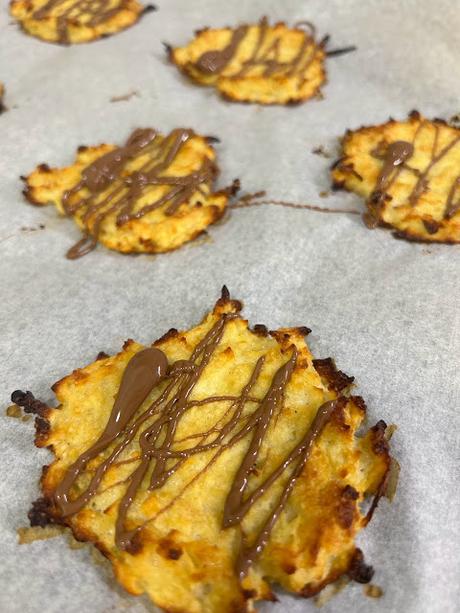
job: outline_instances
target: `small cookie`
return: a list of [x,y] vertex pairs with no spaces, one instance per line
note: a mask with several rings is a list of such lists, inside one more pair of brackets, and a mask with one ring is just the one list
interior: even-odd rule
[[25,196],[34,205],[54,204],[60,213],[72,217],[85,234],[84,238],[67,253],[68,257],[72,259],[83,255],[94,248],[98,241],[108,248],[125,253],[139,252],[156,253],[173,250],[196,237],[224,214],[230,191],[212,192],[218,170],[215,151],[206,138],[198,135],[189,129],[175,129],[166,137],[151,129],[138,129],[130,136],[125,145],[120,147],[104,144],[92,147],[80,147],[73,165],[62,168],[52,168],[42,163],[28,176],[23,178],[26,184]]
[[307,22],[300,22],[291,28],[280,22],[271,26],[265,17],[256,25],[244,25],[234,28],[211,29],[207,28],[198,31],[192,42],[184,48],[168,48],[171,61],[182,71],[196,82],[202,85],[214,86],[227,99],[240,102],[253,102],[263,104],[290,104],[299,103],[317,95],[325,79],[324,59],[326,55],[323,42],[315,41],[315,31],[313,26]]
[[417,112],[412,112],[406,121],[399,122],[391,119],[385,124],[348,131],[342,140],[342,156],[333,166],[332,175],[334,187],[353,191],[365,198],[368,210],[363,219],[371,227],[378,225],[394,228],[397,237],[416,241],[454,243],[460,243],[460,130],[440,119],[427,120]]
[[[14,392],[12,401],[38,414],[36,445],[52,449],[55,459],[43,472],[41,483],[43,497],[34,504],[29,516],[34,526],[54,522],[69,526],[78,540],[93,542],[113,564],[118,581],[132,594],[146,593],[162,610],[189,613],[252,612],[254,600],[275,600],[271,585],[278,584],[288,591],[308,598],[345,573],[365,584],[373,575],[355,544],[355,537],[368,523],[389,479],[391,462],[384,421],[356,437],[367,411],[363,399],[349,392],[354,379],[336,370],[333,360],[314,360],[305,342],[306,328],[285,328],[270,333],[262,324],[251,330],[240,314],[241,306],[224,288],[221,299],[199,325],[185,332],[172,329],[149,348],[128,340],[120,353],[111,357],[101,353],[95,362],[77,370],[52,386],[60,404],[57,409],[46,407],[29,392]],[[368,495],[376,498],[365,515],[361,504]]]
[[144,6],[137,0],[10,0],[10,13],[20,24],[23,30],[33,36],[42,40],[62,44],[70,44],[90,42],[116,33],[125,29],[136,23],[144,12],[155,9],[153,6]]

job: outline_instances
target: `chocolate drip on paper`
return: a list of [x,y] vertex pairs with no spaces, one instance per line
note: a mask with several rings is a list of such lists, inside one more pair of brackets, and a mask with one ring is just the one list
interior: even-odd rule
[[40,8],[33,12],[32,19],[44,19],[49,18],[52,10],[60,7],[64,8],[57,18],[57,24],[58,42],[62,44],[69,44],[68,24],[71,22],[77,22],[83,17],[89,16],[89,19],[80,22],[89,27],[94,27],[106,21],[119,12],[121,4],[119,1],[113,8],[108,8],[108,3],[103,0],[73,0],[69,5],[69,0],[50,0]]
[[[123,482],[128,484],[118,506],[115,536],[117,547],[135,553],[138,542],[136,538],[143,526],[127,528],[129,510],[142,484],[151,491],[161,488],[187,460],[196,454],[214,451],[206,466],[193,479],[197,478],[227,450],[243,439],[249,438],[249,445],[230,484],[223,511],[223,529],[240,524],[250,509],[265,492],[288,471],[288,476],[284,487],[260,532],[253,537],[250,546],[245,539],[235,565],[238,575],[242,578],[263,550],[278,519],[307,461],[315,441],[339,404],[347,401],[343,398],[327,402],[318,409],[317,415],[301,440],[280,464],[253,491],[248,492],[250,474],[257,460],[269,427],[276,419],[283,407],[286,389],[297,364],[297,350],[293,345],[290,357],[274,374],[268,390],[262,398],[254,398],[252,391],[259,378],[265,362],[265,356],[260,356],[238,396],[224,395],[191,400],[191,396],[205,369],[211,361],[223,337],[226,325],[238,316],[230,313],[220,317],[194,349],[189,359],[168,365],[166,357],[157,347],[140,351],[127,363],[117,397],[105,428],[98,440],[74,462],[55,491],[54,499],[62,517],[67,517],[80,511],[98,491],[105,473],[117,460],[124,449],[139,435],[140,454],[133,460],[137,466]],[[207,431],[178,440],[176,433],[181,420],[190,408],[215,402],[229,402],[229,407],[215,425]],[[87,467],[88,462],[109,448],[111,452],[97,467],[86,489],[73,499],[71,491],[79,476]],[[160,384],[159,395],[142,413],[138,412],[150,392]],[[175,443],[183,443],[187,440],[196,440],[189,448],[175,449]],[[252,413],[243,412],[248,402],[257,406]]]
[[[272,43],[266,47],[267,37],[270,26],[267,18],[263,17],[259,23],[258,36],[250,56],[242,62],[242,66],[239,71],[231,75],[234,79],[244,77],[253,67],[263,67],[262,76],[269,77],[275,74],[281,74],[287,77],[301,76],[313,61],[320,46],[316,43],[314,37],[315,33],[313,25],[306,22],[299,22],[296,26],[298,30],[302,30],[303,38],[301,44],[294,57],[288,61],[280,61],[280,45],[283,40],[279,37],[275,37]],[[222,50],[215,50],[207,51],[201,55],[195,63],[195,67],[204,74],[215,75],[221,74],[231,61],[237,54],[241,44],[246,37],[250,26],[244,25],[234,30],[230,41]],[[307,28],[303,27],[307,24]]]
[[[67,258],[74,259],[80,257],[95,248],[102,223],[108,215],[115,214],[117,226],[121,226],[165,205],[165,215],[173,215],[203,184],[212,180],[216,173],[216,166],[206,157],[200,168],[183,176],[166,175],[169,166],[172,164],[186,142],[196,135],[191,129],[174,129],[168,136],[162,138],[154,129],[136,129],[124,145],[109,152],[97,159],[83,170],[79,183],[63,194],[62,201],[66,215],[74,215],[82,212],[81,218],[86,230],[84,238],[68,251]],[[168,188],[164,195],[138,209],[136,205],[149,186],[163,186]],[[147,156],[146,160],[139,169],[128,174],[126,170],[127,164],[142,156]],[[83,189],[89,190],[89,196],[83,197],[78,193]]]
[[361,215],[360,211],[353,209],[336,209],[303,203],[297,203],[288,201],[271,199],[258,199],[266,196],[266,192],[262,191],[254,194],[247,194],[242,196],[229,205],[229,209],[234,209],[247,208],[264,205],[271,205],[294,209],[307,210],[324,213],[341,214],[346,214]]

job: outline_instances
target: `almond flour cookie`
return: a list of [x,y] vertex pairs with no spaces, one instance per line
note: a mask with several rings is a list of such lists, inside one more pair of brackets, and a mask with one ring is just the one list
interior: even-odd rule
[[[32,525],[61,524],[69,527],[77,539],[94,543],[112,563],[118,581],[132,594],[147,594],[162,610],[192,613],[224,613],[252,611],[255,600],[275,600],[272,584],[304,597],[312,596],[344,574],[365,584],[373,575],[355,544],[356,534],[367,525],[389,480],[391,459],[383,421],[356,437],[367,411],[363,399],[350,393],[353,378],[337,370],[332,360],[315,360],[305,342],[306,328],[284,328],[270,333],[262,324],[251,329],[240,314],[242,306],[223,289],[222,297],[200,324],[186,331],[171,330],[148,348],[130,340],[115,356],[99,355],[96,361],[75,371],[52,386],[60,405],[53,409],[36,400],[30,392],[13,392],[12,401],[37,414],[36,445],[52,449],[55,459],[43,472],[41,483],[43,497],[35,503],[29,515]],[[375,498],[366,515],[360,505],[367,496]]]
[[119,32],[133,25],[146,11],[155,10],[152,5],[144,6],[137,0],[11,0],[10,5],[10,13],[18,21],[25,32],[35,37],[45,41],[63,44],[70,44],[90,42]]
[[261,104],[290,104],[299,103],[317,95],[326,78],[324,64],[326,54],[323,41],[319,42],[315,41],[315,29],[309,22],[301,22],[290,28],[282,22],[271,25],[264,17],[258,24],[242,25],[235,28],[203,29],[197,32],[195,37],[185,48],[168,48],[171,61],[183,72],[198,84],[215,87],[226,99],[242,102],[253,102]]
[[365,222],[372,227],[379,225],[393,228],[397,237],[426,242],[460,243],[460,130],[439,119],[427,120],[417,112],[413,112],[406,121],[391,120],[384,124],[347,132],[342,140],[342,156],[334,165],[332,172],[333,183],[336,188],[343,188],[354,192],[365,198],[368,211],[365,215]]
[[218,170],[215,151],[206,138],[198,135],[189,129],[175,129],[165,137],[153,129],[137,129],[121,147],[104,144],[92,147],[80,147],[73,165],[62,168],[52,168],[42,163],[28,176],[23,178],[26,184],[24,195],[34,205],[54,204],[60,213],[72,217],[84,234],[84,238],[67,253],[70,259],[82,256],[95,247],[98,241],[110,249],[126,253],[138,252],[157,253],[175,249],[196,237],[224,214],[230,193],[228,189],[215,193],[213,189]]

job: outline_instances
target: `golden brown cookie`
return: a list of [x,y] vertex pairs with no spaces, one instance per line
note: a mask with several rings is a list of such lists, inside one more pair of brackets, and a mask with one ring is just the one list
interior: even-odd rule
[[[132,594],[147,594],[162,610],[189,613],[223,613],[252,611],[255,600],[273,600],[272,584],[308,598],[344,574],[364,583],[371,579],[372,571],[355,545],[355,536],[368,523],[390,477],[390,454],[383,421],[356,437],[367,411],[363,398],[349,394],[353,379],[336,369],[332,359],[314,360],[305,342],[306,328],[285,328],[270,333],[262,324],[250,329],[240,314],[241,306],[224,288],[221,299],[201,323],[187,331],[171,330],[147,349],[130,339],[116,356],[99,355],[95,362],[77,370],[52,386],[60,405],[51,409],[26,392],[13,392],[12,401],[37,414],[36,445],[51,448],[56,459],[44,469],[41,483],[43,497],[34,504],[29,516],[33,526],[56,522],[70,527],[77,539],[94,543],[112,563],[119,582]],[[375,499],[366,515],[361,504],[368,495]]]
[[29,34],[45,41],[66,44],[85,43],[114,34],[131,26],[147,11],[155,9],[152,5],[144,6],[137,0],[10,0],[10,13],[20,24],[23,30]]
[[257,24],[217,29],[206,28],[197,32],[195,38],[184,48],[169,48],[169,55],[172,62],[188,76],[201,85],[214,86],[224,97],[234,101],[267,104],[288,104],[299,103],[317,95],[325,79],[324,59],[326,55],[323,42],[316,42],[314,27],[307,22],[300,22],[292,28],[280,22],[270,26],[268,19],[264,18]]
[[214,181],[218,173],[215,151],[206,138],[198,135],[188,129],[175,129],[165,137],[152,129],[137,129],[122,147],[105,144],[93,147],[79,147],[74,165],[53,169],[42,163],[27,177],[23,178],[26,184],[25,195],[30,202],[37,205],[54,204],[60,213],[73,217],[86,236],[67,253],[70,258],[78,257],[93,249],[98,241],[108,248],[125,253],[139,252],[156,253],[175,249],[196,237],[224,214],[229,196],[229,190],[213,192]]
[[355,131],[348,131],[342,140],[342,157],[333,165],[332,176],[335,187],[353,191],[365,198],[368,211],[365,215],[365,222],[372,227],[379,225],[393,228],[397,237],[426,242],[460,243],[460,129],[438,119],[427,120],[417,112],[412,112],[406,121],[391,120],[381,125],[361,128]]

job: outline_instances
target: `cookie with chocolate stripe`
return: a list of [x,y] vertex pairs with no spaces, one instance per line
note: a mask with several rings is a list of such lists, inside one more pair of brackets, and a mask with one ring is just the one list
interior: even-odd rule
[[[77,539],[94,543],[112,563],[118,581],[133,595],[147,594],[161,610],[194,613],[224,613],[252,611],[257,600],[274,600],[273,584],[300,596],[310,597],[343,575],[367,583],[373,575],[354,539],[368,523],[389,481],[391,461],[384,421],[356,436],[366,416],[364,399],[351,393],[353,378],[338,371],[331,359],[315,360],[306,343],[307,327],[285,328],[270,333],[262,324],[251,329],[241,314],[242,303],[231,299],[225,287],[221,298],[199,325],[183,331],[172,329],[148,348],[130,340],[117,355],[100,354],[95,362],[74,371],[52,386],[59,404],[55,409],[42,404],[29,392],[14,391],[12,401],[37,414],[36,445],[53,449],[54,461],[44,469],[41,481],[42,497],[34,504],[29,516],[33,525],[56,523],[69,527]],[[374,500],[366,514],[361,503],[368,498]]]
[[25,32],[35,37],[45,41],[63,44],[85,43],[114,34],[131,26],[147,11],[154,10],[153,5],[145,6],[137,0],[10,0],[10,13],[18,21]]
[[191,129],[176,129],[164,137],[152,128],[135,130],[123,146],[105,144],[92,147],[79,147],[74,164],[63,168],[51,168],[43,163],[24,179],[26,186],[24,193],[29,202],[38,205],[54,204],[60,213],[72,217],[85,235],[67,254],[69,258],[80,257],[95,247],[98,241],[110,249],[126,253],[138,252],[157,253],[175,249],[196,237],[224,214],[230,194],[230,190],[214,191],[214,185],[218,170],[215,151],[207,138],[196,134]]
[[242,102],[252,102],[262,104],[290,104],[299,103],[317,95],[326,78],[324,64],[326,53],[323,41],[317,41],[314,26],[308,22],[300,22],[292,28],[281,22],[272,25],[264,18],[258,23],[216,29],[206,28],[197,32],[194,39],[185,47],[168,48],[170,60],[186,75],[199,84],[214,87],[227,99]]
[[381,125],[366,127],[347,132],[342,140],[342,155],[334,165],[332,173],[334,187],[352,191],[365,198],[367,209],[364,220],[371,228],[379,225],[392,228],[396,236],[414,241],[460,243],[460,129],[439,119],[428,120],[417,112],[412,112],[406,121],[391,120]]

